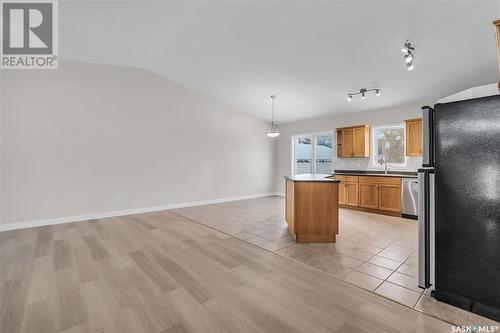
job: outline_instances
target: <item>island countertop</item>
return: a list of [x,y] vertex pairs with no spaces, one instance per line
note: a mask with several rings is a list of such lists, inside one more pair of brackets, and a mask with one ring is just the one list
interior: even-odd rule
[[335,183],[336,182],[340,182],[340,180],[331,177],[333,176],[329,174],[299,174],[301,175],[285,176],[285,179],[295,182],[331,182]]

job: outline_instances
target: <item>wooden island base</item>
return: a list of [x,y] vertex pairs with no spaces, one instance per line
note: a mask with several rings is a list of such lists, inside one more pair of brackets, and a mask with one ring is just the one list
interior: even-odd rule
[[339,181],[335,179],[329,178],[329,175],[299,175],[286,178],[285,218],[290,232],[295,239],[297,243],[335,243],[338,232],[338,187]]

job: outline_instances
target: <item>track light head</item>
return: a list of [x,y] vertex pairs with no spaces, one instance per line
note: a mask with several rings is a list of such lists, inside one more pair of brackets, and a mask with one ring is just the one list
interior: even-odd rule
[[362,92],[361,95],[361,99],[364,99],[362,100],[366,99],[366,95],[365,92]]
[[375,92],[375,96],[377,96],[377,97],[381,95],[380,90],[381,89],[376,89]]
[[353,95],[349,94],[347,96],[347,101],[351,102],[350,101],[352,100],[352,96]]
[[404,44],[404,46],[401,51],[404,55],[403,57],[408,70],[409,71],[413,70],[414,68],[413,64],[415,47],[408,41],[410,40],[406,40]]

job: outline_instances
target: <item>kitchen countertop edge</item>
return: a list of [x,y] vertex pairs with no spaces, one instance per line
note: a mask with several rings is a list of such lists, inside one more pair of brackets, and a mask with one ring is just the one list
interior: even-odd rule
[[417,178],[418,176],[417,172],[413,172],[403,171],[400,173],[396,171],[386,174],[382,172],[373,171],[367,170],[367,171],[345,170],[336,170],[331,174],[334,175],[344,175],[367,176],[376,176],[389,177],[412,178]]
[[302,174],[304,175],[285,176],[285,179],[288,180],[295,182],[323,182],[334,183],[338,183],[341,181],[340,180],[332,178],[327,178],[333,176],[329,174]]

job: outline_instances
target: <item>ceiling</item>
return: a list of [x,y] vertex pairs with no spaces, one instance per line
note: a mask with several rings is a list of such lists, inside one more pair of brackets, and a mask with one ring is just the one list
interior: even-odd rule
[[[500,1],[396,1],[266,2],[216,1],[202,2],[143,1],[129,2],[60,1],[60,55],[63,60],[77,61],[143,68],[265,119],[270,117],[270,94],[277,94],[276,118],[279,123],[334,114],[381,108],[426,101],[432,102],[436,99],[473,86],[498,81],[495,38],[492,20],[500,18]],[[365,100],[346,101],[345,92],[375,86],[383,88],[381,97],[371,95]],[[407,38],[415,45],[415,70],[407,72],[400,50]]]

